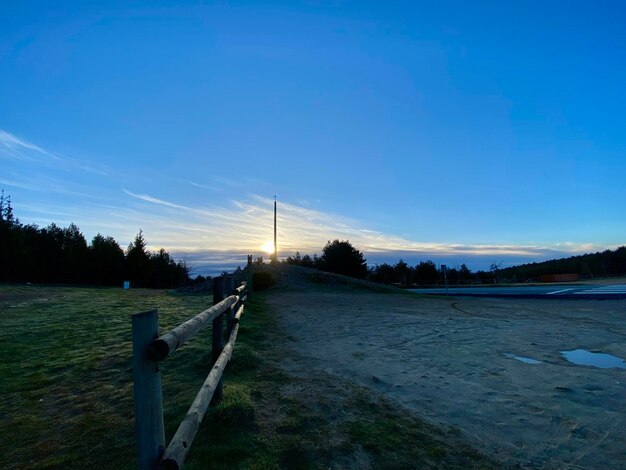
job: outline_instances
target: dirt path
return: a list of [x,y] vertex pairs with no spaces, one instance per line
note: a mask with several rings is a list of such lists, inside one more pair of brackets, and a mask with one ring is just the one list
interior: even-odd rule
[[[564,360],[558,351],[580,348],[626,357],[626,301],[560,301],[421,298],[404,294],[377,293],[348,284],[328,285],[329,277],[303,277],[299,281],[285,284],[268,297],[268,301],[298,352],[298,357],[290,361],[291,367],[317,368],[373,388],[435,423],[454,427],[474,445],[499,460],[534,468],[626,468],[626,452],[623,444],[626,439],[626,370],[575,366]],[[506,352],[543,361],[539,364],[527,364],[506,356]]]

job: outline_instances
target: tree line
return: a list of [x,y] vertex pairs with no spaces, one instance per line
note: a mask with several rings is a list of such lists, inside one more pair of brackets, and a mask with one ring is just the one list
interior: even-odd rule
[[480,270],[474,272],[465,264],[446,268],[444,273],[443,265],[438,266],[431,260],[421,261],[412,267],[401,259],[395,264],[386,263],[368,267],[364,255],[347,241],[334,240],[328,242],[322,250],[322,255],[302,255],[298,252],[282,261],[288,264],[303,266],[386,284],[391,284],[404,286],[442,284],[446,280],[451,284],[492,284],[498,282],[520,282],[539,281],[542,274],[564,274],[575,273],[583,277],[601,277],[622,275],[626,274],[626,245],[617,249],[536,263],[531,263],[502,269],[494,262],[488,271]]
[[499,278],[513,282],[517,281],[538,280],[542,274],[567,274],[574,273],[586,278],[593,277],[600,277],[617,276],[626,274],[626,246],[622,246],[614,250],[605,250],[605,251],[574,256],[537,263],[530,263],[502,269],[498,271]]
[[150,252],[148,248],[142,230],[124,251],[113,237],[97,234],[89,245],[77,226],[72,223],[67,228],[60,227],[53,223],[46,227],[41,228],[33,224],[23,224],[14,216],[10,197],[1,192],[0,200],[0,282],[18,282],[84,284],[109,286],[113,285],[120,286],[126,279],[134,287],[174,288],[189,281],[189,269],[183,261],[175,261],[163,248],[156,252]]
[[476,282],[483,283],[494,283],[494,268],[491,272],[483,271],[472,272],[465,263],[458,267],[449,267],[444,271],[442,265],[438,266],[431,260],[421,261],[414,266],[411,266],[402,260],[393,265],[386,263],[368,267],[364,255],[348,241],[333,240],[328,242],[322,249],[322,255],[302,255],[298,252],[282,261],[288,264],[314,268],[326,271],[385,284],[392,284],[405,286],[416,285],[425,285],[443,283],[446,277],[449,283],[459,284]]
[[369,280],[385,284],[394,284],[403,286],[424,285],[441,284],[446,281],[450,284],[494,283],[494,271],[481,271],[473,272],[465,263],[458,266],[450,267],[446,266],[445,271],[443,265],[437,266],[432,260],[420,261],[414,266],[409,265],[401,259],[394,265],[385,263],[369,268]]

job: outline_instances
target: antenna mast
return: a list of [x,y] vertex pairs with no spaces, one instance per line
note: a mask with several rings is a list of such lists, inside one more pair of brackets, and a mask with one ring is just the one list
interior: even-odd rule
[[274,256],[274,261],[278,262],[277,253],[277,202],[277,198],[275,194],[274,199],[274,253],[273,258]]

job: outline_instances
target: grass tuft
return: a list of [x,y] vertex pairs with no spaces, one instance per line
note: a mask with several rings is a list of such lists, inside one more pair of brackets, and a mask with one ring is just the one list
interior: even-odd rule
[[252,347],[248,344],[244,343],[236,346],[228,366],[229,370],[234,373],[244,373],[252,371],[258,368],[261,363],[261,355]]
[[213,409],[212,414],[213,420],[221,425],[223,424],[250,427],[255,424],[255,407],[251,395],[251,391],[249,386],[238,383],[224,385],[223,400]]

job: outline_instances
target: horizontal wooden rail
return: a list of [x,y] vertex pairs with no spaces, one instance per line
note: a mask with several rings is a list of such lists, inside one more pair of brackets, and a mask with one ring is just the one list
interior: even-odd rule
[[233,324],[238,324],[243,313],[244,307],[244,305],[241,305],[238,310],[233,319]]
[[211,307],[173,329],[169,332],[152,341],[148,347],[148,353],[155,361],[162,361],[195,335],[209,323],[227,310],[233,305],[239,301],[239,296],[232,295],[219,303]]
[[162,470],[179,469],[182,465],[198,430],[201,422],[208,408],[216,388],[220,380],[226,366],[232,355],[239,327],[239,320],[243,312],[243,304],[239,309],[235,317],[236,321],[234,325],[229,339],[223,350],[197,395],[163,455],[163,457],[157,468]]
[[[249,281],[236,289],[231,275],[213,278],[213,306],[196,315],[165,334],[158,336],[158,314],[156,310],[132,315],[134,397],[137,447],[139,456],[138,462],[140,470],[169,469],[181,468],[209,405],[218,403],[222,397],[222,374],[233,353],[245,302],[251,295],[252,285],[249,272]],[[211,343],[212,367],[201,388],[167,448],[165,443],[160,367],[159,361],[165,359],[201,330],[210,325],[212,330]],[[227,331],[223,329],[223,319],[227,319]],[[227,344],[222,346],[226,335]]]

